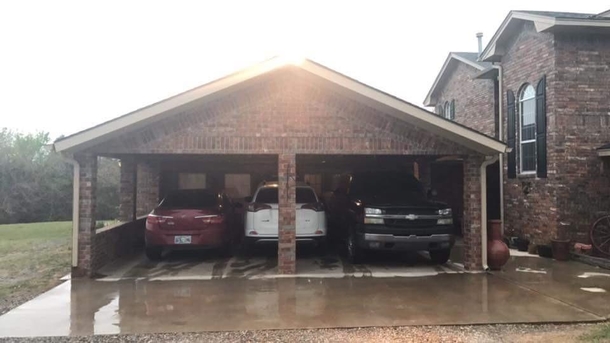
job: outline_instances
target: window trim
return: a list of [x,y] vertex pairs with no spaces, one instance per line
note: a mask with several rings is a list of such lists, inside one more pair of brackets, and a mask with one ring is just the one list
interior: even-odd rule
[[446,101],[444,104],[444,111],[443,118],[450,120],[451,120],[451,103],[450,101]]
[[[536,129],[537,122],[536,121],[537,110],[534,105],[534,138],[529,140],[524,141],[522,140],[523,122],[523,102],[533,100],[535,105],[536,99],[536,88],[529,83],[525,83],[521,88],[518,99],[518,116],[519,128],[518,133],[519,143],[518,148],[519,146],[519,175],[529,175],[537,173],[537,156],[535,156],[534,163],[534,169],[525,171],[523,169],[523,145],[533,143],[534,145],[534,151],[536,151],[536,138],[537,134]],[[530,86],[533,91],[533,95],[527,98],[523,97],[525,92]]]

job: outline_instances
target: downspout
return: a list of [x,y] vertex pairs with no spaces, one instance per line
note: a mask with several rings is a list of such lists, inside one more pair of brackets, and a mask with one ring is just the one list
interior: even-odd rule
[[487,271],[489,268],[487,264],[487,191],[486,176],[487,172],[486,170],[488,166],[498,161],[499,156],[486,156],[485,161],[481,164],[480,171],[481,197],[481,224],[482,262],[483,271]]
[[[498,100],[499,126],[498,139],[503,142],[503,77],[503,69],[501,65],[495,65],[494,67],[498,69],[498,94],[499,92]],[[501,231],[504,235],[504,198],[503,175],[504,175],[503,166],[504,155],[500,153],[499,158],[499,163],[500,201],[500,209]]]
[[79,217],[79,199],[80,177],[80,166],[78,162],[71,156],[62,155],[62,157],[67,163],[72,164],[73,168],[73,185],[72,228],[72,267],[78,267],[78,239]]

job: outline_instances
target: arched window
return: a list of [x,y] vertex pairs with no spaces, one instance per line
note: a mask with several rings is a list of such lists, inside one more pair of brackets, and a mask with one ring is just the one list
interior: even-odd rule
[[519,96],[519,120],[520,164],[520,169],[521,173],[531,173],[536,171],[536,92],[533,86],[529,84],[523,86]]
[[451,104],[449,101],[446,101],[444,107],[444,118],[449,119],[453,118],[452,117]]

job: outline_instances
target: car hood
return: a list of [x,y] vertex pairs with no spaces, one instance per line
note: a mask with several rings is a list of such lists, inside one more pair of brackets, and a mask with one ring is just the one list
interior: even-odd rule
[[410,207],[427,208],[442,209],[450,207],[445,203],[428,200],[424,196],[415,194],[378,194],[376,195],[372,195],[356,196],[355,199],[361,202],[364,206],[369,207],[387,208],[390,207]]

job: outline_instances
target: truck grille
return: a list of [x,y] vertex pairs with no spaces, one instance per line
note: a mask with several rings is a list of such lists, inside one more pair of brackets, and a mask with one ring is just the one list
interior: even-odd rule
[[419,228],[428,227],[432,227],[436,225],[437,221],[436,219],[417,219],[413,220],[403,219],[385,219],[384,222],[386,226],[395,227]]

